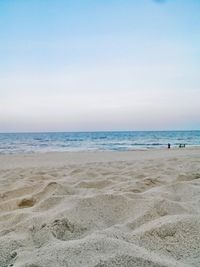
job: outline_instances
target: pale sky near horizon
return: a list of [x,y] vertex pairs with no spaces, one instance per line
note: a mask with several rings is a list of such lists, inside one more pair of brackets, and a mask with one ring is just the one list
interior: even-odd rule
[[143,130],[200,129],[200,1],[196,0],[100,0],[72,0],[68,1],[56,0],[0,0],[0,132],[33,131],[85,131],[108,130]]

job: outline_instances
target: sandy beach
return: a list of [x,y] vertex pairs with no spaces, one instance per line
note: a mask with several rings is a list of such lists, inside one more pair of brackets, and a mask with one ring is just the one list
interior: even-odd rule
[[141,151],[119,152],[97,152],[51,153],[22,155],[0,155],[0,267],[12,266],[17,267],[83,267],[142,266],[173,267],[200,266],[200,148],[187,149],[165,149]]

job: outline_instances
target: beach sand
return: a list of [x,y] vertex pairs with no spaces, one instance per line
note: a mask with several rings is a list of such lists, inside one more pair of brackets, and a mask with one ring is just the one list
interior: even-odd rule
[[44,267],[77,266],[81,267],[144,266],[166,266],[171,267],[200,266],[200,149],[187,149],[156,150],[121,152],[92,152],[54,153],[23,155],[0,155],[0,266],[29,267]]

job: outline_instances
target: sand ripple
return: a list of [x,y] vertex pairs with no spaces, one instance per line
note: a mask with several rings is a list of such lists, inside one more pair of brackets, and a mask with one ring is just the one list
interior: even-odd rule
[[129,266],[179,267],[194,266],[200,266],[200,179],[199,158],[187,152],[180,157],[173,155],[165,157],[141,158],[138,151],[137,159],[117,160],[117,153],[114,160],[110,161],[100,160],[92,162],[71,163],[60,166],[52,163],[41,165],[37,168],[34,166],[9,168],[1,168],[0,173],[1,186],[0,191],[0,267],[13,266],[17,267],[76,266],[92,267]]

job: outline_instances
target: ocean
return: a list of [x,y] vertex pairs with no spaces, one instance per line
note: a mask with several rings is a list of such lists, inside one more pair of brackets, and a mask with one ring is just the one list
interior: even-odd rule
[[105,151],[103,150],[112,151],[122,151],[143,149],[162,148],[166,147],[169,142],[172,148],[174,147],[178,147],[180,143],[186,145],[186,147],[196,146],[200,146],[200,131],[118,131],[114,132],[57,132],[35,133],[0,133],[0,154],[27,153],[59,151]]

